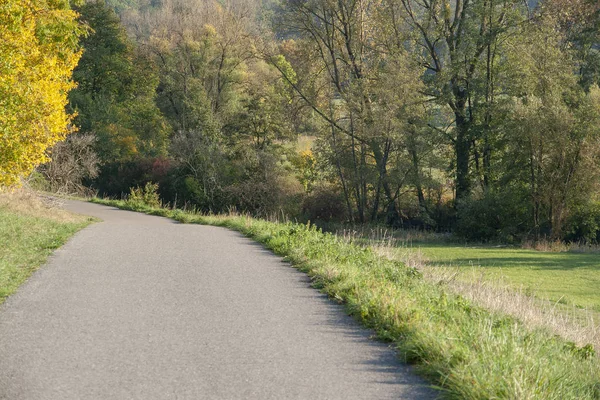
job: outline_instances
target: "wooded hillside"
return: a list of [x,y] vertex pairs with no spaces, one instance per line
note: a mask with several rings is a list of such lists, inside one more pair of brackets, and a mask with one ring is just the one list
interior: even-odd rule
[[599,166],[600,142],[600,5],[593,0],[526,2],[519,0],[298,0],[264,1],[143,0],[111,1],[93,0],[76,7],[81,25],[90,30],[79,42],[84,52],[72,77],[78,86],[70,92],[68,108],[79,131],[53,150],[54,162],[39,168],[54,190],[88,187],[104,195],[121,196],[150,182],[157,183],[162,202],[217,213],[233,209],[261,216],[282,213],[299,220],[368,222],[451,231],[470,239],[514,241],[538,237],[591,242],[600,240]]

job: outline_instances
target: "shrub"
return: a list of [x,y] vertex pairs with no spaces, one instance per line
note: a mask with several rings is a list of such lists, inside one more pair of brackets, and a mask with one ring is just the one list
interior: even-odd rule
[[170,159],[160,158],[144,158],[131,161],[107,163],[102,166],[98,176],[91,182],[91,186],[98,191],[99,195],[104,196],[120,197],[129,192],[131,188],[138,186],[142,187],[148,182],[159,182],[161,190],[169,179],[171,171],[174,169]]
[[55,192],[64,193],[90,194],[90,189],[85,187],[82,183],[86,180],[97,178],[99,171],[99,159],[93,148],[97,139],[91,134],[72,134],[64,141],[57,143],[51,150],[52,161],[39,167],[39,171],[45,178],[48,183],[49,189]]
[[303,191],[301,185],[295,178],[283,175],[280,171],[279,175],[272,174],[267,180],[263,180],[256,176],[250,178],[246,181],[238,182],[227,187],[226,190],[229,195],[232,203],[238,211],[248,212],[253,215],[264,217],[282,213],[288,216],[293,216],[297,215],[298,211],[297,203],[299,194]]
[[151,182],[148,182],[143,188],[139,187],[131,188],[129,196],[128,201],[137,205],[143,205],[151,207],[160,207],[161,203],[160,198],[158,193],[159,185]]
[[594,202],[580,206],[575,210],[569,218],[566,225],[564,239],[571,242],[584,242],[588,244],[595,244],[600,243],[600,202]]
[[347,211],[343,196],[340,192],[333,187],[329,186],[322,186],[315,188],[311,194],[307,195],[303,202],[302,209],[302,215],[305,220],[316,221],[343,221],[347,219]]
[[28,187],[36,191],[50,191],[51,189],[50,184],[44,175],[38,171],[34,171],[24,182],[25,187]]
[[529,221],[527,201],[518,191],[508,189],[502,193],[488,192],[478,199],[466,199],[459,203],[457,209],[457,221],[455,231],[457,235],[468,240],[485,241],[501,241],[509,243],[520,241],[528,232],[527,222]]

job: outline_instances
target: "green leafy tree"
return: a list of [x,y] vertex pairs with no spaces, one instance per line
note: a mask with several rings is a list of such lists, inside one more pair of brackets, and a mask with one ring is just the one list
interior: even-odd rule
[[80,7],[81,19],[92,28],[92,33],[81,42],[85,51],[79,64],[74,73],[74,78],[79,87],[70,94],[70,107],[79,114],[75,121],[82,132],[91,132],[97,136],[96,148],[103,162],[121,161],[138,157],[158,156],[165,153],[168,130],[166,123],[154,101],[158,78],[151,61],[139,53],[130,42],[115,12],[102,1],[91,1]]
[[472,189],[472,161],[475,149],[474,143],[478,140],[484,141],[483,150],[480,158],[485,182],[488,182],[492,149],[490,134],[494,108],[494,65],[500,57],[498,46],[502,39],[518,34],[518,26],[526,20],[527,14],[521,0],[444,0],[440,1],[388,0],[387,5],[390,15],[395,15],[397,30],[407,23],[413,33],[414,45],[413,51],[420,56],[420,61],[427,71],[423,78],[428,87],[427,94],[441,106],[448,108],[444,111],[449,117],[442,126],[433,125],[449,138],[455,154],[454,162],[456,199],[469,197]]
[[595,84],[600,84],[600,3],[593,0],[547,0],[542,3],[542,9],[544,13],[553,17],[564,36],[563,48],[572,47],[573,55],[580,83],[586,90]]
[[281,47],[297,71],[291,75],[280,58],[272,57],[272,61],[296,92],[321,120],[321,148],[329,163],[335,166],[337,178],[342,188],[350,217],[362,222],[378,218],[380,209],[385,209],[391,221],[400,218],[398,207],[399,195],[407,182],[405,178],[414,167],[399,155],[407,152],[407,135],[416,130],[411,127],[419,112],[416,105],[422,100],[419,77],[422,69],[410,61],[402,44],[407,38],[396,29],[380,2],[359,1],[339,2],[313,0],[302,2],[288,2],[284,16],[290,34],[296,34],[301,38],[293,46]]
[[556,29],[556,20],[549,15],[543,17],[536,23],[525,27],[522,37],[514,41],[514,52],[508,55],[516,78],[511,90],[514,95],[514,103],[509,124],[511,142],[507,157],[518,164],[514,167],[506,169],[506,173],[515,176],[513,171],[521,171],[523,181],[527,182],[531,201],[531,226],[537,236],[544,233],[560,239],[564,222],[570,211],[587,198],[598,175],[598,165],[593,161],[599,156],[600,130],[598,123],[600,118],[599,88],[593,85],[587,93],[578,85],[578,77],[573,72],[573,53],[562,49],[564,38]]

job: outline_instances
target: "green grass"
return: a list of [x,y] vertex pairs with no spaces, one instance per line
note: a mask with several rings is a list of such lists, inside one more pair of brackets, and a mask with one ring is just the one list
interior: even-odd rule
[[420,250],[432,265],[451,266],[459,267],[469,273],[462,275],[470,278],[483,272],[487,277],[496,279],[502,278],[511,286],[524,289],[528,293],[532,293],[538,297],[600,312],[600,254],[563,252],[544,252],[532,250],[478,246],[461,246],[454,244],[415,243],[411,249]]
[[419,272],[397,261],[379,256],[370,248],[350,243],[339,236],[325,233],[311,226],[289,223],[277,223],[237,216],[202,216],[175,210],[149,208],[142,204],[117,201],[95,200],[96,202],[173,218],[181,222],[217,225],[236,230],[259,242],[310,275],[315,286],[346,306],[348,311],[367,326],[374,329],[380,339],[393,342],[405,360],[414,364],[419,372],[441,388],[446,399],[600,399],[600,361],[590,346],[578,347],[543,329],[532,329],[513,318],[486,310],[447,290],[444,286],[431,284],[422,278]]
[[[70,218],[63,220],[55,216],[49,217],[44,215],[44,210],[38,210],[34,212],[22,210],[23,204],[13,207],[8,203],[2,203],[0,209],[0,304],[10,295],[14,293],[23,282],[38,268],[42,265],[53,251],[62,245],[75,233],[90,223],[88,218]],[[14,199],[18,201],[23,199]]]

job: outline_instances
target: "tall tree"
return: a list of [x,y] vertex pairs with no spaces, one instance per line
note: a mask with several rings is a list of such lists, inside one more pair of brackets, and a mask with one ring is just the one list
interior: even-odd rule
[[104,162],[121,161],[140,156],[155,156],[166,153],[167,124],[154,102],[158,79],[152,63],[138,52],[130,41],[115,12],[102,0],[88,2],[80,8],[81,19],[91,27],[92,33],[81,42],[85,51],[73,75],[78,87],[70,93],[70,107],[79,114],[75,120],[82,132],[95,134],[97,151]]
[[65,112],[68,91],[74,87],[71,74],[81,55],[78,44],[78,38],[85,30],[77,23],[77,14],[69,8],[69,1],[21,0],[5,0],[0,6],[0,185],[10,185],[19,183],[19,178],[30,173],[37,165],[47,160],[46,149],[66,137],[72,117]]
[[[288,76],[288,80],[300,96],[323,120],[332,157],[331,162],[335,164],[348,206],[353,200],[355,212],[349,207],[350,214],[362,222],[369,218],[376,218],[382,202],[393,218],[398,218],[397,199],[406,174],[390,174],[390,164],[396,152],[405,150],[401,137],[409,130],[407,124],[420,97],[418,90],[419,69],[409,62],[404,47],[391,44],[386,35],[394,33],[380,13],[379,2],[358,0],[346,2],[334,2],[322,0],[311,0],[300,2],[291,1],[286,3],[285,24],[290,34],[296,33],[303,39],[300,45],[304,52],[304,57],[291,57],[302,60],[294,66],[299,69],[310,69],[311,73],[300,73],[298,82]],[[286,77],[286,70],[277,58],[273,58],[275,64]],[[390,84],[397,86],[394,94],[390,90]],[[307,66],[308,62],[314,63],[315,67]]]
[[577,67],[580,84],[587,90],[594,84],[600,84],[600,3],[594,0],[547,0],[542,3],[542,11],[545,15],[552,16],[564,36],[563,48],[572,47],[574,60]]
[[[510,64],[514,67],[511,89],[514,103],[509,124],[511,142],[506,156],[513,161],[516,156],[516,169],[527,174],[520,179],[527,183],[531,202],[531,225],[536,236],[545,233],[556,239],[561,236],[563,224],[572,207],[589,195],[592,182],[598,177],[598,167],[593,161],[599,156],[600,134],[598,123],[600,116],[600,91],[596,85],[591,86],[586,94],[578,84],[578,77],[573,71],[575,63],[572,57],[577,57],[576,50],[570,51],[563,50],[564,37],[556,27],[556,20],[553,15],[542,15],[535,23],[523,27],[523,37],[513,39],[514,52],[507,54]],[[507,168],[506,174],[515,174],[511,170]]]
[[[426,67],[428,72],[424,77],[428,85],[427,94],[441,105],[447,106],[453,118],[448,125],[452,127],[449,133],[455,154],[455,175],[456,198],[460,200],[469,196],[472,186],[471,161],[474,148],[473,144],[480,124],[490,125],[490,105],[493,100],[493,86],[492,67],[495,57],[494,48],[500,37],[514,35],[519,23],[523,22],[527,16],[521,0],[434,0],[430,1],[410,0],[386,0],[390,14],[395,16],[400,30],[406,23],[414,33],[414,51],[421,56],[422,65]],[[491,148],[485,145],[483,160],[489,160]],[[489,127],[483,126],[483,132],[488,133]],[[477,83],[484,80],[484,86]],[[484,113],[489,115],[481,118]]]

